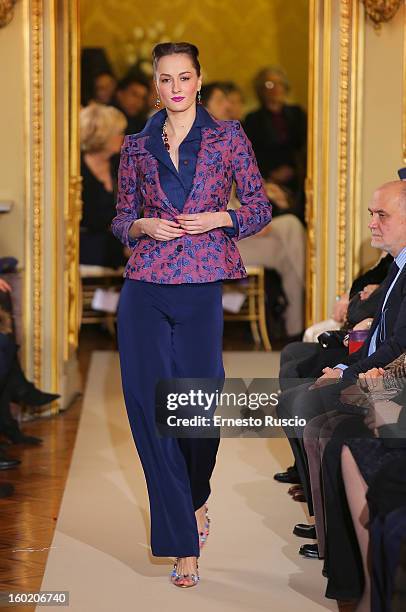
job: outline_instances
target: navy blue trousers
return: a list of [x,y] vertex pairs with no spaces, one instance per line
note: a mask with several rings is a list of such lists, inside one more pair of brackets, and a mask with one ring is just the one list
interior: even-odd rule
[[143,467],[149,495],[151,522],[151,549],[154,556],[199,556],[199,544],[195,511],[203,505],[210,493],[210,479],[215,463],[220,438],[179,438],[159,437],[156,432],[155,413],[155,386],[158,380],[168,378],[224,378],[222,355],[223,319],[221,282],[172,285],[126,279],[121,291],[118,310],[118,342],[123,390],[128,417],[135,444]]

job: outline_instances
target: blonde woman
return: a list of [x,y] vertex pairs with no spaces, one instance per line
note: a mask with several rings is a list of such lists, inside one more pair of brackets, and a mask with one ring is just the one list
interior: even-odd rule
[[123,247],[111,232],[110,226],[115,214],[116,186],[117,162],[127,123],[125,116],[117,108],[94,103],[82,109],[80,113],[81,157],[82,192],[83,210],[80,232],[80,264],[97,265],[114,268],[124,265],[126,260]]

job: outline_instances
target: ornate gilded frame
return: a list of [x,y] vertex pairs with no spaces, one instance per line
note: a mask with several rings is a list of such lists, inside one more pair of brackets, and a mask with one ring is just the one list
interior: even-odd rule
[[24,9],[25,52],[26,64],[25,70],[26,126],[26,217],[25,246],[26,258],[31,265],[25,276],[25,326],[25,353],[27,369],[37,384],[41,383],[42,371],[43,320],[42,314],[43,276],[43,213],[44,209],[43,192],[44,167],[43,158],[43,45],[43,0],[25,0]]
[[26,213],[25,246],[27,266],[25,278],[24,318],[25,338],[24,350],[27,373],[38,384],[61,391],[64,364],[73,356],[78,344],[79,314],[79,271],[78,258],[80,205],[80,155],[78,137],[79,91],[79,20],[77,0],[49,0],[24,0],[26,131]]
[[4,27],[10,23],[14,16],[14,7],[16,3],[16,0],[0,0],[0,28]]
[[[364,17],[362,5],[356,0],[340,0],[336,5],[330,0],[310,0],[309,55],[309,87],[308,110],[309,117],[308,162],[306,186],[307,208],[307,227],[306,324],[311,324],[317,320],[328,318],[331,286],[329,282],[329,238],[332,234],[332,224],[334,220],[335,260],[335,277],[334,286],[336,295],[342,294],[346,289],[348,281],[358,270],[361,239],[359,224],[355,224],[350,221],[358,217],[360,204],[360,179],[359,175],[361,162],[360,134],[362,119],[362,92]],[[339,17],[338,48],[338,89],[337,116],[332,114],[334,106],[330,103],[335,90],[331,81],[332,23],[334,9]],[[332,165],[336,158],[336,206],[329,203],[332,191],[331,181]],[[337,150],[335,154],[331,140],[331,125],[337,125]]]

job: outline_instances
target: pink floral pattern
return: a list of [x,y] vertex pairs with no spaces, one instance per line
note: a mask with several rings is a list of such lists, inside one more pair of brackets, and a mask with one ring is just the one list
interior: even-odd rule
[[133,250],[126,266],[124,276],[132,279],[171,284],[209,282],[224,279],[237,279],[246,277],[246,272],[235,242],[258,232],[271,221],[272,207],[264,191],[262,180],[251,144],[239,121],[217,121],[218,128],[202,127],[202,138],[192,187],[182,211],[187,214],[209,211],[225,211],[230,197],[233,179],[236,183],[237,195],[242,205],[236,212],[239,227],[237,236],[231,237],[221,228],[196,235],[188,235],[168,241],[158,241],[147,236],[132,240],[127,234],[133,222],[141,216],[142,209],[145,217],[157,217],[173,220],[179,212],[166,196],[159,182],[158,160],[144,147],[147,136],[140,134],[126,136],[121,151],[117,205],[117,214],[112,223],[112,230],[115,236]]

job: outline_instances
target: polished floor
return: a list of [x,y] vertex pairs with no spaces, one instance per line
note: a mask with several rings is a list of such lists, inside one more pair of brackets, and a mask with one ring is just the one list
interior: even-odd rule
[[[44,442],[41,446],[32,447],[16,445],[8,446],[7,455],[22,460],[18,468],[0,471],[0,482],[12,483],[16,491],[10,498],[0,499],[1,528],[0,533],[0,592],[32,592],[40,589],[47,557],[51,546],[60,505],[68,473],[81,410],[81,401],[79,398],[69,409],[55,417],[49,417],[21,424],[25,433],[42,437]],[[8,609],[31,612],[34,608],[27,606]]]
[[[93,352],[73,455],[41,586],[42,590],[69,590],[70,609],[76,612],[100,612],[165,609],[169,612],[195,611],[234,612],[238,610],[288,612],[313,612],[336,609],[335,603],[324,599],[324,580],[321,575],[321,562],[305,560],[296,554],[302,541],[291,534],[294,523],[307,521],[303,506],[292,501],[287,494],[287,486],[276,483],[272,477],[273,473],[289,464],[291,459],[287,442],[283,439],[222,439],[212,485],[213,492],[209,505],[212,522],[212,532],[200,560],[201,583],[193,589],[176,589],[168,580],[172,559],[151,557],[148,543],[148,503],[142,470],[133,443],[122,398],[117,352]],[[225,352],[225,365],[228,376],[259,377],[277,373],[278,353]]]

